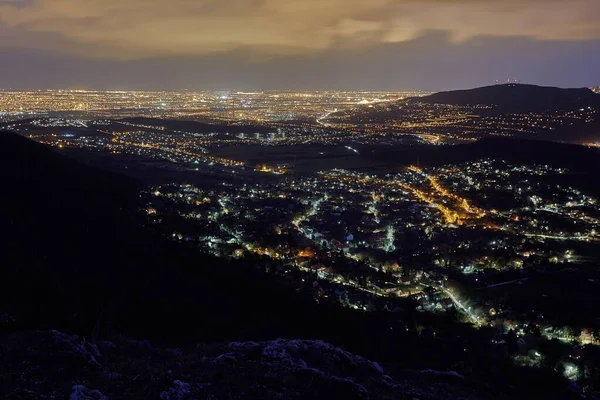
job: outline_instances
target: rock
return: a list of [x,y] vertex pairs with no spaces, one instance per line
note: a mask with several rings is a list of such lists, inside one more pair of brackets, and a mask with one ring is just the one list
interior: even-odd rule
[[5,374],[0,374],[0,398],[41,400],[70,398],[74,400],[142,399],[181,400],[197,400],[206,398],[259,399],[290,399],[411,399],[418,396],[421,400],[470,398],[477,399],[490,397],[468,397],[472,389],[466,379],[457,379],[456,374],[430,370],[416,373],[406,380],[389,377],[378,364],[322,341],[308,340],[275,340],[259,342],[240,342],[200,346],[190,349],[173,350],[154,347],[147,342],[120,339],[110,342],[91,343],[80,337],[55,331],[14,334],[0,336],[0,357]]
[[53,334],[55,344],[66,347],[66,350],[76,354],[84,358],[89,364],[102,368],[97,359],[101,356],[99,350],[95,345],[90,344],[85,338],[80,339],[77,335],[68,335],[64,333],[54,330],[50,332]]
[[116,348],[116,346],[113,342],[105,340],[101,340],[103,341],[99,341],[95,344],[97,345],[98,349],[107,350]]
[[335,376],[330,378],[328,383],[331,387],[333,393],[334,393],[341,398],[348,399],[360,399],[367,398],[368,394],[367,389],[363,386],[349,379],[336,377]]
[[188,383],[179,380],[175,380],[173,383],[171,388],[165,391],[160,394],[160,400],[186,400],[194,398],[195,400],[196,396],[192,397],[193,392],[197,391],[199,387],[194,387]]
[[74,385],[71,392],[70,400],[108,400],[107,397],[97,390],[93,390],[86,387],[82,385]]
[[227,353],[219,356],[214,359],[214,362],[218,363],[225,362],[225,363],[230,362],[239,362],[233,353]]
[[461,379],[465,379],[463,378],[465,377],[459,374],[455,371],[440,371],[429,369],[427,370],[421,371],[421,373],[426,374],[438,375]]

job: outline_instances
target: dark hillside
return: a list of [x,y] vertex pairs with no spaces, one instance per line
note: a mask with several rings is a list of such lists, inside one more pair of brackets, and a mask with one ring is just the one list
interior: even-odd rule
[[312,305],[288,290],[277,287],[253,268],[223,261],[170,241],[145,226],[145,219],[136,211],[141,206],[136,183],[124,177],[86,166],[32,141],[11,133],[1,133],[0,138],[0,177],[3,189],[0,207],[2,243],[2,267],[0,271],[0,310],[16,318],[10,329],[31,328],[56,328],[88,335],[120,332],[165,342],[216,340],[286,336],[301,330],[309,318],[318,320],[318,316],[311,315]]
[[[135,211],[140,206],[135,182],[79,163],[37,143],[10,133],[3,133],[0,137],[0,168],[4,192],[0,212],[2,235],[2,268],[0,272],[0,311],[16,317],[16,322],[8,328],[54,328],[87,335],[122,333],[166,343],[298,337],[326,339],[373,353],[385,354],[382,344],[393,340],[389,323],[402,324],[396,316],[380,317],[314,303],[312,299],[281,286],[261,271],[261,260],[235,263],[200,253],[193,248],[168,240],[145,225],[145,218]],[[379,324],[388,331],[379,335],[373,324]],[[350,331],[361,334],[351,336],[343,334]]]
[[252,125],[216,124],[188,120],[151,118],[140,117],[128,118],[121,120],[121,122],[132,124],[159,127],[163,127],[169,130],[175,130],[202,133],[227,133],[231,134],[244,133],[250,134],[255,132],[264,133],[273,132],[273,129],[264,126]]
[[600,170],[600,149],[578,145],[537,140],[530,140],[496,137],[488,137],[472,143],[446,146],[424,146],[413,148],[408,148],[401,146],[375,148],[371,153],[365,152],[365,157],[375,160],[387,160],[394,165],[407,165],[419,163],[425,165],[437,166],[452,163],[458,163],[486,158],[496,158],[511,163],[536,164],[548,164],[558,167],[566,168],[583,173],[595,173]]
[[508,113],[533,112],[568,110],[574,110],[589,107],[600,108],[600,96],[586,88],[568,89],[520,84],[504,84],[473,89],[441,92],[421,98],[418,100],[432,103],[458,105],[483,105],[494,106],[496,110]]

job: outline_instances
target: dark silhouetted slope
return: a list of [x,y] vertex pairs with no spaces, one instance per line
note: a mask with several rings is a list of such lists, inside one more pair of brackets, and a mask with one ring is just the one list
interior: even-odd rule
[[[37,143],[11,133],[1,133],[0,138],[0,173],[3,189],[0,206],[2,241],[0,280],[0,310],[16,316],[16,327],[52,327],[90,334],[95,327],[108,332],[124,332],[159,339],[185,340],[193,336],[207,338],[240,338],[247,334],[260,336],[274,327],[279,308],[271,306],[272,297],[281,295],[282,307],[301,307],[292,297],[286,302],[287,291],[273,288],[250,268],[227,263],[165,239],[145,226],[145,219],[136,211],[140,208],[137,184],[126,178],[81,164]],[[281,336],[294,327],[290,324],[278,322]]]
[[526,112],[536,112],[579,109],[589,107],[600,108],[600,96],[586,88],[568,89],[520,84],[503,84],[472,89],[440,92],[419,99],[419,101],[442,104],[459,105],[481,105],[492,106],[498,111],[511,113]]
[[[16,321],[8,328],[54,328],[87,335],[100,335],[120,332],[166,343],[198,342],[204,340],[232,340],[286,337],[318,338],[334,341],[370,354],[391,354],[395,351],[383,346],[399,336],[388,328],[390,323],[399,324],[397,317],[386,314],[384,318],[326,305],[317,305],[312,299],[281,286],[265,273],[260,260],[232,262],[206,255],[183,243],[172,242],[145,225],[146,218],[136,212],[140,206],[135,183],[114,174],[83,165],[37,143],[10,133],[1,133],[0,138],[0,167],[3,189],[0,211],[2,221],[3,251],[0,255],[0,311],[15,316]],[[424,343],[423,351],[434,353],[434,348]],[[380,325],[386,329],[379,333],[372,327]],[[358,335],[342,335],[351,331]]]
[[258,265],[235,264],[200,253],[191,247],[168,240],[147,226],[145,218],[137,212],[141,206],[136,183],[126,178],[81,164],[35,142],[11,133],[1,133],[0,138],[0,174],[3,190],[0,206],[2,242],[0,277],[0,312],[16,317],[9,329],[34,328],[54,328],[89,335],[120,332],[164,342],[177,342],[209,340],[227,340],[301,335],[309,336],[327,319],[315,312],[317,306],[288,290],[278,286],[261,273]]

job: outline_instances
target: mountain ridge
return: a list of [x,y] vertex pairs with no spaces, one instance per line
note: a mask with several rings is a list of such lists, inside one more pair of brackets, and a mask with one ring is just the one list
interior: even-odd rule
[[578,109],[588,107],[600,107],[600,96],[587,88],[563,88],[512,83],[461,90],[444,91],[416,99],[419,101],[437,104],[460,105],[483,105],[490,106],[505,112],[534,112]]

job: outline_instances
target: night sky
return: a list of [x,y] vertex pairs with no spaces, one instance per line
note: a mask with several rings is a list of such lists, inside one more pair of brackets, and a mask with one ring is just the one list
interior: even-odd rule
[[286,89],[437,90],[480,86],[512,78],[527,83],[573,87],[600,85],[600,0],[0,0],[0,88],[30,89],[39,88],[126,89],[231,89],[235,90]]

